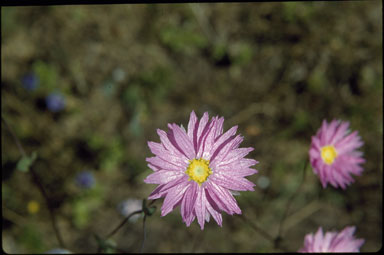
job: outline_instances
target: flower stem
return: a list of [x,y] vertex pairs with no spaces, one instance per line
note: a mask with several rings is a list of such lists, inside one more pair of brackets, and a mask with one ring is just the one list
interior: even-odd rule
[[[50,215],[52,226],[59,244],[62,248],[66,248],[63,240],[58,226],[55,212],[52,207],[51,204],[48,194],[40,180],[37,173],[36,172],[33,168],[33,166],[30,166],[29,171],[31,173],[34,184],[37,186],[44,198],[48,208]],[[26,157],[27,155],[20,141],[6,121],[2,116],[2,121],[13,138],[19,150],[22,157]]]
[[128,215],[117,227],[106,236],[106,239],[108,239],[114,235],[129,219],[132,216],[136,214],[142,213],[143,212],[140,208],[140,210],[135,211]]
[[145,228],[146,219],[147,215],[145,214],[143,218],[143,238],[140,250],[140,253],[142,253],[144,246],[144,245],[146,238],[146,226]]
[[306,175],[306,169],[308,165],[308,160],[307,158],[304,164],[302,181],[301,182],[294,193],[293,194],[287,202],[287,204],[284,212],[279,225],[278,235],[277,238],[281,238],[281,237],[283,230],[283,225],[288,215],[288,213],[294,199],[299,193],[304,183]]
[[265,231],[256,225],[256,224],[249,220],[248,219],[244,214],[241,214],[240,217],[253,229],[266,239],[270,241],[270,242],[274,244],[275,248],[279,249],[285,252],[289,252],[288,251],[286,248],[281,245],[280,240],[279,238],[275,238],[273,237]]

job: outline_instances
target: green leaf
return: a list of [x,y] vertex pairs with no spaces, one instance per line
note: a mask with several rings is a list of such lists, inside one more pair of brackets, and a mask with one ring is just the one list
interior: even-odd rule
[[85,203],[82,202],[84,201],[77,201],[73,206],[73,222],[76,227],[81,229],[84,228],[89,221],[89,209]]
[[46,63],[40,60],[37,60],[33,65],[33,69],[39,78],[40,82],[40,87],[47,91],[52,90],[53,88],[57,87],[57,83],[59,75],[56,67],[48,63]]
[[16,167],[19,171],[23,172],[27,172],[37,157],[37,153],[35,151],[30,155],[32,156],[23,156],[18,162]]
[[22,226],[20,233],[17,238],[17,243],[21,246],[19,247],[24,247],[29,251],[32,253],[42,254],[47,248],[45,243],[45,239],[40,231],[40,230],[39,226],[32,223],[28,223],[28,224]]
[[94,236],[98,245],[104,253],[115,253],[116,251],[115,246],[116,248],[116,243],[112,240],[105,240],[99,237],[98,235],[94,234]]

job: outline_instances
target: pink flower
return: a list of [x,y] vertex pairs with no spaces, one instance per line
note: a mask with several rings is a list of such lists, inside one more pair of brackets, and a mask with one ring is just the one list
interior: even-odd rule
[[155,172],[146,177],[144,182],[158,185],[148,198],[153,199],[165,197],[161,210],[161,216],[165,216],[173,210],[176,206],[181,205],[181,217],[188,227],[196,216],[198,222],[203,230],[205,221],[209,221],[211,215],[220,227],[222,223],[222,217],[220,212],[223,211],[229,214],[242,214],[232,193],[238,191],[254,190],[255,185],[243,177],[255,174],[258,171],[249,167],[259,163],[255,160],[244,158],[254,148],[238,148],[243,139],[240,135],[235,136],[237,125],[223,133],[223,126],[224,118],[214,117],[210,120],[206,111],[200,121],[192,110],[187,130],[175,124],[168,124],[169,132],[158,129],[157,132],[160,137],[161,143],[148,142],[148,146],[155,157],[147,158],[148,166]]
[[305,235],[304,246],[298,252],[306,252],[310,253],[315,252],[359,252],[360,247],[364,244],[365,240],[363,239],[357,239],[353,236],[353,232],[354,234],[356,228],[353,226],[349,226],[351,227],[347,227],[339,233],[335,232],[326,232],[324,237],[323,232],[321,226],[318,230],[314,236],[312,233]]
[[329,125],[324,119],[322,125],[316,135],[312,137],[312,141],[309,153],[310,160],[314,173],[318,175],[324,189],[329,183],[336,188],[340,186],[343,189],[354,181],[350,174],[359,175],[364,171],[360,164],[366,161],[362,157],[363,153],[356,150],[363,145],[363,143],[357,131],[350,133],[348,132],[349,122],[343,122],[339,120],[333,120]]

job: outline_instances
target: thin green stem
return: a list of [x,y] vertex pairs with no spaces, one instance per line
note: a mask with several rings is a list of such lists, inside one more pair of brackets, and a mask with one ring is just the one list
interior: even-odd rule
[[144,246],[144,245],[146,238],[146,226],[145,228],[146,219],[147,215],[145,214],[143,218],[143,238],[140,250],[140,253],[142,253]]
[[9,132],[13,138],[19,150],[21,155],[24,157],[26,157],[27,156],[24,149],[23,148],[18,138],[8,124],[2,116],[2,121]]
[[50,200],[46,191],[44,187],[40,181],[38,176],[36,172],[34,170],[32,166],[31,165],[30,170],[34,183],[37,185],[45,200],[47,206],[49,210],[52,226],[53,228],[58,241],[61,247],[65,248],[65,245],[58,226],[57,221],[56,215],[53,208],[52,208]]
[[274,238],[265,231],[260,228],[246,217],[243,213],[242,215],[239,216],[246,222],[257,232],[266,239],[273,242],[274,240]]
[[[51,205],[50,200],[48,194],[43,185],[40,181],[38,175],[31,165],[29,172],[31,173],[34,184],[37,186],[44,198],[48,208],[50,215],[52,226],[54,230],[55,234],[60,246],[65,249],[65,245],[60,232],[57,222],[56,216],[54,211]],[[13,138],[19,150],[22,157],[26,157],[27,155],[20,141],[6,121],[2,116],[2,121]]]
[[135,211],[128,215],[119,225],[106,236],[106,239],[108,239],[113,236],[116,232],[124,226],[129,219],[131,217],[136,214],[142,213],[144,211],[142,210],[139,210]]
[[287,204],[281,220],[279,226],[279,228],[277,238],[281,238],[281,235],[283,231],[283,226],[284,222],[288,215],[288,213],[294,199],[299,193],[304,183],[306,175],[306,169],[308,165],[308,159],[306,159],[303,170],[303,175],[301,183],[299,185],[296,190],[287,202]]
[[246,223],[253,229],[263,237],[269,241],[274,244],[275,248],[279,249],[285,252],[288,252],[288,250],[280,244],[280,243],[276,245],[277,241],[276,243],[277,238],[275,238],[259,227],[256,224],[249,220],[248,219],[244,214],[240,215],[240,216],[244,221]]

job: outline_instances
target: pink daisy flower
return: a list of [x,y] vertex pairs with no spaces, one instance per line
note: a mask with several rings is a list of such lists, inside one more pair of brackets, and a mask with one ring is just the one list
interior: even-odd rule
[[305,235],[304,246],[298,252],[306,252],[310,253],[315,252],[359,252],[360,247],[364,244],[365,240],[363,239],[356,239],[353,235],[356,229],[353,225],[349,227],[347,227],[339,233],[337,232],[326,232],[324,237],[323,232],[321,226],[318,230],[314,236],[312,233]]
[[349,122],[343,122],[339,120],[333,120],[329,125],[324,119],[322,125],[316,135],[312,137],[312,142],[309,152],[310,162],[313,168],[314,173],[319,176],[319,177],[324,189],[329,183],[336,188],[340,186],[343,189],[354,181],[350,174],[359,175],[364,171],[360,164],[365,162],[361,151],[356,150],[363,145],[361,138],[356,131],[349,133]]
[[220,212],[223,211],[229,214],[242,214],[232,192],[249,190],[253,191],[254,184],[243,177],[255,174],[258,171],[249,167],[259,163],[255,160],[244,158],[254,148],[238,148],[243,139],[240,135],[235,136],[237,129],[236,125],[223,134],[223,126],[224,118],[214,117],[210,120],[207,111],[199,121],[194,111],[191,111],[187,132],[182,126],[174,124],[168,124],[169,132],[157,129],[157,133],[160,137],[161,143],[148,142],[148,146],[155,157],[147,158],[148,166],[155,172],[146,177],[144,182],[152,184],[159,184],[148,198],[153,199],[165,197],[161,210],[161,216],[165,216],[180,204],[182,220],[189,226],[195,217],[203,230],[205,221],[209,221],[211,215],[218,225],[222,226],[222,217]]

